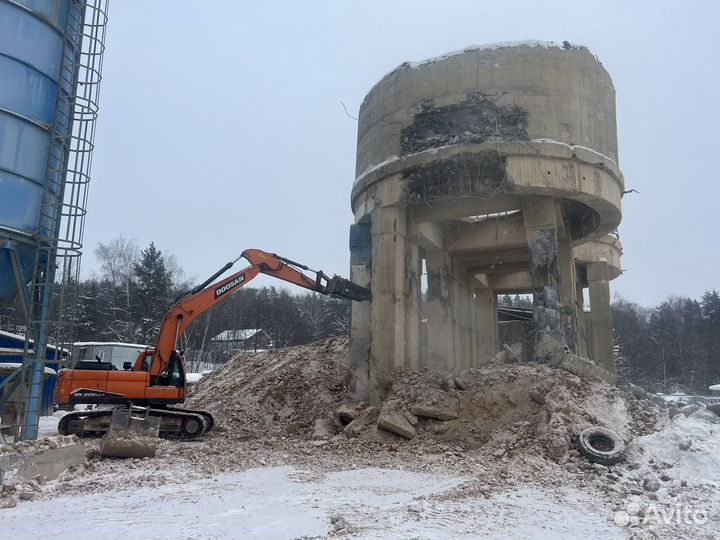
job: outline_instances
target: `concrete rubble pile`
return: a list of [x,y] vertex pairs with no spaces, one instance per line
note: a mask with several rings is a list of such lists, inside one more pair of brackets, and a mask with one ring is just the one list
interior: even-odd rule
[[75,435],[69,436],[56,436],[30,441],[24,441],[0,447],[0,508],[11,508],[16,506],[19,501],[31,501],[41,496],[42,488],[46,483],[57,479],[65,481],[73,476],[73,472],[79,467],[83,467],[86,462],[88,450]]
[[567,459],[579,432],[588,427],[598,425],[614,429],[627,442],[652,430],[659,413],[649,402],[642,402],[619,390],[600,381],[588,382],[564,371],[540,364],[507,364],[497,363],[445,374],[432,371],[418,372],[402,369],[395,372],[389,394],[380,408],[344,405],[335,415],[340,425],[351,419],[339,432],[347,437],[372,438],[422,446],[431,442],[442,441],[462,444],[463,448],[482,448],[496,457],[510,456],[530,452],[558,461]]
[[541,455],[556,461],[567,459],[578,433],[588,426],[599,425],[615,430],[626,442],[652,431],[659,414],[657,406],[598,380],[587,381],[565,371],[542,364],[493,362],[481,367],[442,373],[429,370],[418,372],[403,368],[396,370],[388,384],[388,394],[380,407],[347,402],[344,382],[346,374],[348,342],[339,338],[257,355],[241,354],[198,384],[189,400],[189,406],[206,408],[214,414],[219,427],[238,437],[257,439],[276,437],[342,445],[353,439],[358,445],[375,443],[419,449],[440,444],[460,445],[464,449],[483,449],[497,457],[527,452]]
[[223,366],[202,379],[192,390],[186,404],[187,408],[197,408],[210,411],[216,419],[216,431],[226,430],[235,437],[262,438],[273,436],[297,436],[303,438],[312,437],[315,427],[315,420],[323,418],[336,409],[345,399],[345,379],[347,367],[348,338],[337,338],[316,342],[309,345],[275,350],[258,354],[242,353]]
[[[621,518],[628,507],[652,514],[654,508],[681,508],[702,501],[710,515],[720,510],[715,494],[720,485],[714,472],[719,465],[718,415],[702,405],[668,407],[652,402],[643,390],[631,387],[617,388],[598,379],[584,379],[568,371],[542,363],[506,362],[499,358],[478,368],[444,371],[396,369],[385,382],[385,399],[379,407],[348,401],[345,383],[349,349],[347,339],[337,339],[255,355],[240,355],[198,384],[189,405],[207,408],[215,414],[219,429],[196,448],[162,448],[158,458],[192,464],[180,476],[249,467],[289,465],[327,472],[366,467],[378,467],[468,476],[468,481],[437,499],[448,504],[475,496],[490,498],[509,489],[551,485],[583,490],[611,503]],[[625,460],[613,466],[590,462],[575,446],[579,433],[589,426],[603,426],[616,432],[626,445]],[[703,525],[648,523],[632,528],[633,538],[703,538]]]

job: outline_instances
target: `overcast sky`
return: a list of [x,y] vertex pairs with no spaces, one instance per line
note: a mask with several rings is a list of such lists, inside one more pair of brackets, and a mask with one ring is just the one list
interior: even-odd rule
[[675,2],[443,1],[282,2],[114,0],[110,7],[99,116],[85,239],[84,274],[98,269],[93,250],[98,243],[122,235],[174,254],[181,266],[200,281],[249,246],[272,251],[331,273],[349,274],[348,228],[352,220],[349,199],[354,172],[357,123],[344,113],[341,99],[354,117],[365,94],[386,73],[405,60],[419,60],[475,44],[532,39],[585,44],[598,56],[614,80],[617,93],[620,164],[628,186],[641,192],[624,197],[621,233],[625,274],[612,283],[613,292],[650,307],[672,294],[699,297],[705,289],[720,288],[717,211],[720,200],[720,180],[715,160],[720,144],[719,67],[720,2]]

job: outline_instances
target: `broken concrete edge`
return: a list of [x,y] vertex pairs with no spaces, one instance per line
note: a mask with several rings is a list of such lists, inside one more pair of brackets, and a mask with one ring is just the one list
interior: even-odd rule
[[343,404],[335,411],[334,418],[338,419],[344,415],[355,414],[355,418],[340,430],[350,439],[356,437],[366,428],[375,423],[379,429],[410,440],[416,436],[416,427],[419,423],[418,417],[444,422],[457,419],[459,415],[458,411],[459,403],[456,398],[450,398],[438,403],[425,401],[418,401],[411,404],[408,408],[402,405],[395,400],[388,400],[379,408],[362,404]]
[[391,400],[384,403],[379,415],[377,424],[379,428],[395,434],[407,439],[411,439],[415,437],[416,433],[416,429],[408,418],[407,413],[397,402]]
[[461,153],[472,153],[485,150],[497,152],[504,157],[520,156],[525,157],[530,149],[534,155],[550,158],[574,160],[590,166],[602,166],[617,183],[624,190],[624,178],[619,169],[604,156],[594,150],[587,148],[578,149],[566,144],[551,140],[534,139],[529,141],[488,141],[480,143],[464,142],[450,144],[440,147],[429,148],[413,153],[400,156],[393,156],[378,164],[369,167],[357,176],[353,184],[351,196],[351,207],[355,208],[355,203],[360,194],[374,184],[394,174],[398,174],[405,169],[422,164],[431,156],[434,158],[438,155],[447,159]]
[[345,426],[349,424],[358,417],[358,415],[366,408],[366,404],[363,401],[358,403],[342,403],[336,410],[334,416],[335,421],[341,426]]
[[620,389],[626,391],[632,395],[637,399],[649,399],[649,395],[647,391],[643,388],[628,381],[624,381],[618,385]]
[[597,378],[611,385],[615,384],[615,377],[608,371],[589,360],[569,352],[559,355],[553,355],[550,364],[554,367],[567,371],[587,380],[591,380]]
[[449,399],[449,400],[436,404],[425,402],[416,402],[410,406],[409,412],[416,417],[418,416],[445,421],[446,420],[453,420],[458,418],[458,401],[455,399]]
[[344,428],[343,432],[347,436],[351,438],[357,437],[365,428],[374,423],[375,423],[380,412],[379,408],[372,406],[368,406],[356,416],[357,417]]
[[47,480],[55,480],[66,470],[84,463],[87,458],[87,448],[81,443],[57,448],[52,448],[39,453],[26,455],[22,454],[9,455],[0,457],[0,475],[13,469],[17,469],[17,475],[26,480],[33,480],[40,476]]
[[553,367],[565,370],[587,380],[599,379],[611,385],[616,385],[616,376],[588,359],[584,358],[576,354],[572,353],[567,345],[547,335],[543,335],[536,344],[535,349],[535,357],[541,360],[546,360]]

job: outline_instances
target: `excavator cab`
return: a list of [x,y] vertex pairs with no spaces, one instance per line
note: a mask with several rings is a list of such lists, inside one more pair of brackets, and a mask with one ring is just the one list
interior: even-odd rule
[[142,357],[136,361],[135,370],[149,372],[153,357],[153,350],[151,349],[145,351],[141,353]]
[[186,376],[183,362],[180,355],[177,351],[173,351],[173,352],[166,368],[162,371],[158,377],[151,377],[151,385],[168,386],[173,386],[179,388],[184,388],[186,384]]

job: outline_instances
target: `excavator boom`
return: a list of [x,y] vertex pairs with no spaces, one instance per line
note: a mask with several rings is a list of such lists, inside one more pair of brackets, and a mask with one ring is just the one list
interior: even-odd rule
[[[325,295],[343,299],[358,301],[370,300],[371,295],[369,290],[337,275],[330,278],[321,271],[311,269],[304,265],[283,257],[257,249],[247,249],[236,259],[228,263],[206,281],[179,297],[163,319],[153,357],[149,370],[151,377],[157,376],[167,369],[168,363],[178,340],[193,320],[239,290],[261,273]],[[251,265],[215,283],[217,278],[228,270],[242,257]],[[314,276],[306,275],[303,271],[313,272]]]
[[[241,256],[249,261],[252,265],[260,267],[261,272],[314,291],[338,298],[357,301],[369,300],[371,296],[369,290],[355,284],[348,280],[336,275],[329,279],[322,271],[312,269],[304,265],[275,254],[271,254],[255,249],[248,249],[243,252]],[[316,276],[314,280],[303,274],[301,270],[313,272]]]

